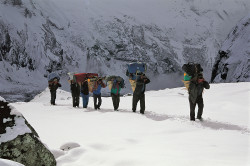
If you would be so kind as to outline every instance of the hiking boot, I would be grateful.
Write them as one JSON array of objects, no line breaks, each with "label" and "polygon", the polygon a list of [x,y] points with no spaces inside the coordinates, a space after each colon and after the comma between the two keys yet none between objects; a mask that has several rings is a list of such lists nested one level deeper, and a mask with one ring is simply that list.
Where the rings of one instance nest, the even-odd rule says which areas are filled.
[{"label": "hiking boot", "polygon": [[195,121],[195,118],[190,118],[191,121]]},{"label": "hiking boot", "polygon": [[203,118],[201,117],[197,117],[197,119],[200,119],[198,120],[203,121]]}]

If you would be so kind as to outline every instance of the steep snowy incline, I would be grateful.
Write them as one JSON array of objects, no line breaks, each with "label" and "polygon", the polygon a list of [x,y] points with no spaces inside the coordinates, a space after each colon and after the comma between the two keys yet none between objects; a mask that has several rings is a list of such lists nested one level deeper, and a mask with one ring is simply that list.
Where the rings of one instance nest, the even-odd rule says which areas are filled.
[{"label": "steep snowy incline", "polygon": [[194,122],[189,121],[189,105],[187,92],[182,88],[168,89],[157,91],[150,91],[146,93],[146,111],[144,115],[138,113],[139,108],[137,108],[137,113],[133,113],[131,109],[132,96],[121,97],[119,111],[113,111],[111,97],[103,98],[103,103],[100,110],[97,111],[93,109],[93,103],[91,98],[88,109],[78,108],[73,108],[71,95],[67,92],[59,90],[55,107],[49,104],[50,96],[48,89],[35,97],[35,99],[28,103],[20,102],[11,104],[22,113],[39,134],[41,139],[53,152],[57,159],[58,166],[80,166],[84,165],[93,166],[153,166],[151,165],[164,166],[168,165],[175,166],[191,166],[196,165],[209,166],[213,165],[226,166],[236,166],[234,165],[246,166],[250,165],[249,151],[250,122],[249,118],[250,108],[249,102],[250,88],[250,83],[232,83],[230,84],[212,84],[211,89],[207,90],[203,93],[205,106],[203,115],[204,121],[197,120]]},{"label": "steep snowy incline", "polygon": [[102,75],[115,74],[125,77],[126,63],[141,61],[148,64],[148,75],[153,79],[149,89],[160,89],[168,87],[176,87],[181,85],[181,64],[190,61],[201,63],[205,70],[204,74],[206,79],[210,78],[214,58],[226,36],[239,20],[250,12],[250,0],[211,0],[207,1],[193,0],[178,0],[174,1],[154,0],[73,0],[45,0],[41,1],[27,0],[6,0],[0,2],[0,45],[1,49],[0,56],[0,94],[8,100],[18,92],[16,99],[31,97],[35,93],[46,88],[46,76],[50,71],[55,71],[62,75],[63,89],[68,90],[66,73],[70,71],[75,72],[96,72]]},{"label": "steep snowy incline", "polygon": [[228,37],[221,47],[221,50],[217,57],[216,62],[213,69],[212,80],[210,81],[217,82],[237,82],[242,81],[242,82],[246,81],[250,82],[250,27],[250,12],[249,15],[242,19],[232,31],[228,36]]}]

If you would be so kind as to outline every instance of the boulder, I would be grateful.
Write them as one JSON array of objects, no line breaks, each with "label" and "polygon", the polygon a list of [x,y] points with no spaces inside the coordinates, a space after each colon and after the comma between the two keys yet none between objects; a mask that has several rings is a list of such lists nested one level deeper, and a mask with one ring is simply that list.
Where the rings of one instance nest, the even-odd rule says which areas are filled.
[{"label": "boulder", "polygon": [[26,166],[56,166],[56,161],[53,155],[46,147],[41,141],[37,133],[31,125],[27,121],[20,112],[18,112],[15,108],[11,106],[0,96],[0,158],[14,161],[22,164]]}]

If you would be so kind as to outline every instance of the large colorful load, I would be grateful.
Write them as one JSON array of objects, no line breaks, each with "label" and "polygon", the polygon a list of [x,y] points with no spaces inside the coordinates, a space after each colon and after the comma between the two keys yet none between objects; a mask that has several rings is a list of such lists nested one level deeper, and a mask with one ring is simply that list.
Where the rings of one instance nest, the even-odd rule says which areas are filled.
[{"label": "large colorful load", "polygon": [[126,74],[129,78],[129,81],[131,85],[131,87],[133,91],[133,93],[136,87],[136,81],[138,77],[145,73],[147,69],[147,65],[145,63],[141,63],[139,62],[137,63],[131,63],[127,65],[128,67]]},{"label": "large colorful load", "polygon": [[74,74],[74,80],[79,83],[84,82],[86,78],[88,79],[93,78],[97,78],[98,76],[98,74],[96,73],[77,73],[79,74]]},{"label": "large colorful load", "polygon": [[93,77],[88,79],[88,83],[89,91],[92,92],[95,90],[95,85],[98,80],[103,80],[106,78],[104,77]]},{"label": "large colorful load", "polygon": [[114,81],[121,82],[121,88],[124,88],[125,85],[124,80],[122,77],[118,76],[115,76],[114,75],[106,77],[107,84],[110,90],[112,89],[113,85],[113,83]]},{"label": "large colorful load", "polygon": [[96,73],[77,73],[79,74],[75,74],[74,73],[73,78],[76,82],[80,84],[86,80],[87,78],[89,90],[91,92],[93,92],[94,83],[95,83],[98,78],[98,74]]},{"label": "large colorful load", "polygon": [[48,76],[48,83],[51,84],[55,81],[59,82],[60,78],[60,76],[58,74],[53,72],[54,73],[50,73]]},{"label": "large colorful load", "polygon": [[185,73],[184,74],[184,80],[182,80],[183,83],[187,90],[189,89],[190,81],[192,78],[193,80],[196,79],[198,80],[200,76],[201,77],[203,78],[202,70],[203,72],[203,70],[200,64],[196,64],[192,63],[189,62],[189,63],[183,65],[182,68]]}]

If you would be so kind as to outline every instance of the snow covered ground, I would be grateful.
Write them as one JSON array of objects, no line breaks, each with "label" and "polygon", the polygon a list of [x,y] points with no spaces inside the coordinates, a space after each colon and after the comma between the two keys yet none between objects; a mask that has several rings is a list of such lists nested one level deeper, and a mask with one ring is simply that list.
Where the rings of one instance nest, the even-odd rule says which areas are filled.
[{"label": "snow covered ground", "polygon": [[56,106],[49,105],[50,95],[48,89],[37,96],[32,101],[27,103],[23,102],[13,103],[11,105],[21,112],[38,133],[42,141],[51,149],[57,158],[58,166],[153,166],[184,166],[245,166],[250,165],[250,128],[250,121],[249,117],[250,107],[249,103],[250,89],[250,82],[246,83],[216,84],[212,84],[210,89],[203,92],[205,108],[204,106],[203,122],[197,120],[194,122],[189,121],[189,111],[188,94],[183,88],[167,89],[159,91],[150,91],[146,92],[146,112],[144,116],[138,113],[132,113],[131,108],[132,96],[121,97],[120,107],[118,112],[113,111],[112,101],[110,97],[103,98],[103,103],[100,110],[97,111],[93,109],[93,100],[91,97],[88,109],[83,109],[81,104],[81,108],[72,108],[71,95],[67,91],[58,90],[57,95]]},{"label": "snow covered ground", "polygon": [[16,162],[4,159],[1,159],[0,157],[0,165],[3,166],[25,166],[21,164]]}]

